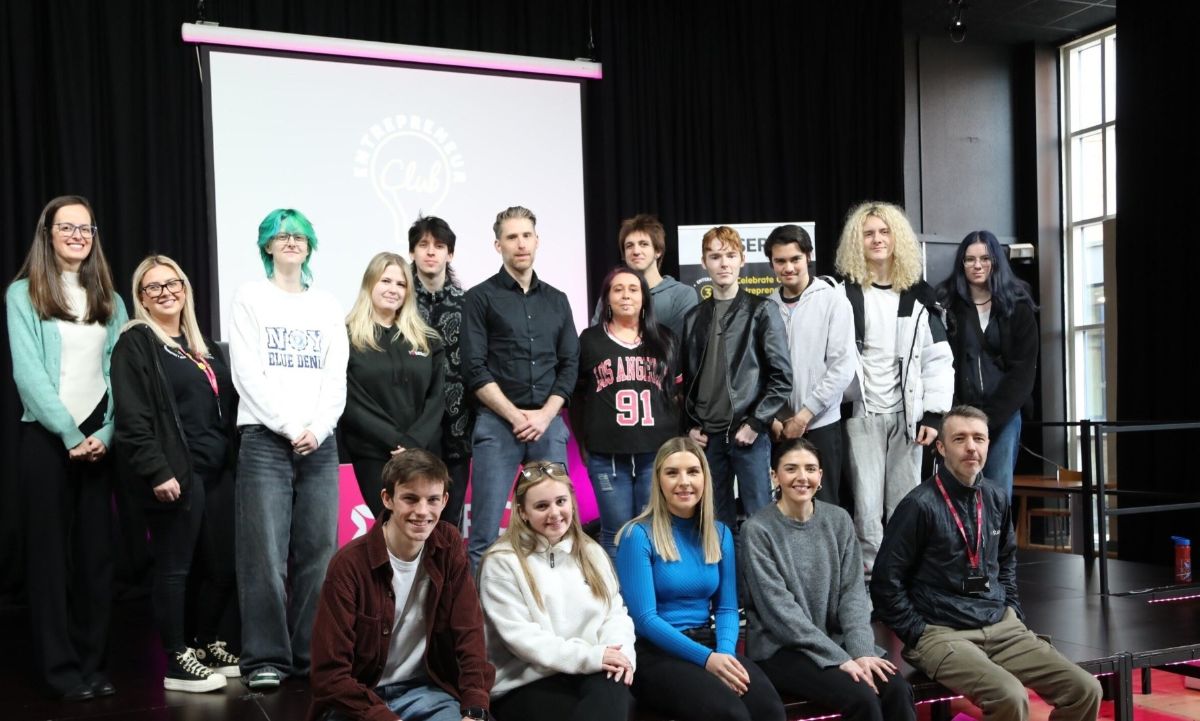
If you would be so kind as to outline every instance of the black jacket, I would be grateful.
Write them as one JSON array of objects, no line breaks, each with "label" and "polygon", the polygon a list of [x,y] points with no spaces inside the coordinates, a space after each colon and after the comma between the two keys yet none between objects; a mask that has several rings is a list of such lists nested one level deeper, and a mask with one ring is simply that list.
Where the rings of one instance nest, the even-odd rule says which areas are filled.
[{"label": "black jacket", "polygon": [[990,432],[995,435],[1016,412],[1031,401],[1035,383],[1040,338],[1034,308],[1029,302],[1017,302],[1008,318],[1001,318],[993,312],[988,325],[995,324],[999,337],[999,352],[989,354],[991,363],[984,363],[971,348],[980,348],[989,353],[979,321],[978,312],[974,306],[955,297],[947,306],[947,330],[956,368],[955,404],[966,403],[977,407],[988,415]]},{"label": "black jacket", "polygon": [[982,595],[966,595],[962,587],[967,574],[967,546],[932,476],[904,498],[887,524],[869,585],[876,616],[887,624],[907,645],[914,647],[929,623],[956,629],[980,628],[1000,621],[1007,607],[1012,607],[1022,619],[1015,578],[1015,538],[1006,491],[980,476],[974,487],[963,486],[946,468],[940,470],[942,482],[973,545],[976,539],[975,497],[979,494],[983,505],[983,533],[981,565],[990,589]]},{"label": "black jacket", "polygon": [[[161,342],[146,325],[135,325],[123,332],[114,349],[111,364],[111,380],[114,402],[115,429],[114,442],[120,477],[126,480],[134,496],[148,509],[186,508],[189,503],[193,471],[187,440],[161,360]],[[231,471],[236,457],[237,394],[233,385],[226,356],[218,345],[206,339],[220,392],[221,416],[228,439],[225,472]],[[173,477],[181,487],[180,499],[170,503],[157,501],[152,489]]]},{"label": "black jacket", "polygon": [[[792,371],[786,333],[778,312],[769,300],[739,289],[724,319],[726,362],[734,421],[728,430],[732,434],[744,423],[759,433],[768,431],[773,420],[788,402],[792,387]],[[715,303],[709,300],[692,308],[685,317],[680,353],[680,365],[684,376],[686,425],[691,428],[702,424],[694,413],[696,387],[708,343]]]}]

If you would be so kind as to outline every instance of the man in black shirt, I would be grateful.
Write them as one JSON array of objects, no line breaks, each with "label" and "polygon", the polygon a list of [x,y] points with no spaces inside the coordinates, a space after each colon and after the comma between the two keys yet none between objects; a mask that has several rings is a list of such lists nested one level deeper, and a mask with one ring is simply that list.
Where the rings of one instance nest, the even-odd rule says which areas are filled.
[{"label": "man in black shirt", "polygon": [[989,444],[987,415],[972,406],[959,405],[947,412],[935,445],[945,460],[943,468],[908,494],[897,507],[885,530],[869,586],[877,615],[907,644],[903,654],[910,663],[944,686],[967,697],[982,709],[986,720],[1023,721],[1029,717],[1027,685],[1055,709],[1052,718],[1067,721],[1096,720],[1101,698],[1100,682],[1031,632],[1023,623],[1016,581],[1015,537],[1006,490],[982,475]]},{"label": "man in black shirt", "polygon": [[468,548],[473,568],[497,536],[505,505],[511,492],[518,467],[528,459],[547,459],[565,464],[568,431],[559,413],[575,387],[578,369],[578,340],[567,295],[540,280],[532,269],[539,241],[534,213],[516,205],[498,213],[494,226],[495,247],[504,264],[498,273],[466,293],[462,345],[464,377],[481,404],[473,436],[474,452],[471,509],[468,525]]}]

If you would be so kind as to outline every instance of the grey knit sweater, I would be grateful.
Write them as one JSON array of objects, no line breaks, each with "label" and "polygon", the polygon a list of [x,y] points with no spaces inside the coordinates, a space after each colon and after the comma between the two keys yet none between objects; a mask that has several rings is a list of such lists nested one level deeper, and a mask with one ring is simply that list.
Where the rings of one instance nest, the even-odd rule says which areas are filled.
[{"label": "grey knit sweater", "polygon": [[804,653],[822,668],[838,666],[849,659],[883,654],[874,644],[869,602],[864,583],[861,553],[849,515],[840,507],[815,500],[815,511],[808,521],[802,523],[784,516],[774,504],[762,508],[742,526],[739,565],[745,577],[747,620],[746,654],[755,661],[769,658],[783,647]]}]

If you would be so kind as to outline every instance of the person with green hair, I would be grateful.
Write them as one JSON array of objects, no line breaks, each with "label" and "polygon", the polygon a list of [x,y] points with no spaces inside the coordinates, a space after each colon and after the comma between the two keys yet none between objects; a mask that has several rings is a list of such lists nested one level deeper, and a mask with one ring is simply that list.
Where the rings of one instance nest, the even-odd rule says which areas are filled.
[{"label": "person with green hair", "polygon": [[243,630],[241,671],[250,689],[275,689],[286,675],[307,676],[311,662],[310,647],[314,612],[328,562],[336,549],[338,494],[338,453],[333,432],[345,406],[348,344],[341,306],[331,294],[313,288],[309,261],[319,242],[311,222],[297,209],[278,209],[269,213],[259,226],[258,247],[267,278],[242,285],[233,300],[230,350],[233,381],[240,397],[237,424],[241,435],[235,500],[236,562]]}]

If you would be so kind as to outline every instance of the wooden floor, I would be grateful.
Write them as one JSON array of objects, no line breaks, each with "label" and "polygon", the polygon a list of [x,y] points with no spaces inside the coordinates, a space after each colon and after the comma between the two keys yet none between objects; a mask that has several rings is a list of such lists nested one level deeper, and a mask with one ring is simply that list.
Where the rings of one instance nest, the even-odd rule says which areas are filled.
[{"label": "wooden floor", "polygon": [[[286,681],[280,689],[267,693],[252,692],[233,679],[223,691],[209,694],[166,692],[160,687],[164,663],[152,625],[148,598],[119,603],[114,610],[109,673],[119,692],[111,698],[76,704],[62,704],[39,693],[27,669],[30,641],[25,608],[0,609],[0,709],[0,721],[40,721],[76,719],[135,721],[295,721],[303,718],[310,698],[305,681]],[[1200,598],[1153,604],[1143,595],[1100,598],[1094,569],[1085,569],[1082,557],[1024,550],[1019,553],[1018,579],[1028,623],[1037,632],[1050,634],[1054,645],[1075,662],[1124,652],[1149,663],[1161,652],[1175,650],[1174,661],[1186,648],[1200,654]],[[1184,690],[1181,676],[1154,671],[1151,696],[1134,695],[1135,720],[1200,719],[1200,691]],[[1110,567],[1113,588],[1127,590],[1169,584],[1170,569],[1114,561]],[[964,701],[957,701],[954,710],[979,717],[976,710]],[[1046,719],[1049,709],[1035,700],[1033,719]],[[1105,702],[1101,718],[1114,718],[1113,702]],[[1134,672],[1134,691],[1140,690],[1140,673]]]}]

